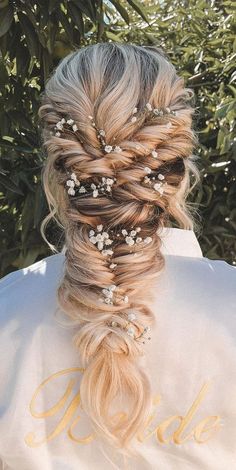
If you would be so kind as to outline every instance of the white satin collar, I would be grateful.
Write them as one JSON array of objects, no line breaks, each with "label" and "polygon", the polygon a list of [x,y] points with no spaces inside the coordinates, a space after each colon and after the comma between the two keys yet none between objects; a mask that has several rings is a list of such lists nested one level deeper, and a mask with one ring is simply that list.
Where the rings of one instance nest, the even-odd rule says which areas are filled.
[{"label": "white satin collar", "polygon": [[161,239],[161,252],[166,255],[170,255],[185,256],[202,258],[203,256],[201,248],[196,236],[193,230],[181,229],[180,228],[164,227],[162,230],[157,232]]}]

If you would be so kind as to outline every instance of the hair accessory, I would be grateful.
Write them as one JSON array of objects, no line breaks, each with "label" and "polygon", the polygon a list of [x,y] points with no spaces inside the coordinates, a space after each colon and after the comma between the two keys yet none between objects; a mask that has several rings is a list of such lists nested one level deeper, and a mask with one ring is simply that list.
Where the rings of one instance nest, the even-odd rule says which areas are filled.
[{"label": "hair accessory", "polygon": [[[131,119],[131,122],[134,123],[137,121],[137,117],[135,116],[134,115]],[[132,113],[133,115],[137,113],[138,112],[138,108],[136,107],[135,107]]]},{"label": "hair accessory", "polygon": [[156,150],[152,150],[151,154],[153,158],[157,159],[158,158],[158,154]]},{"label": "hair accessory", "polygon": [[[160,173],[156,175],[158,176],[148,176],[146,175],[143,180],[143,182],[148,184],[151,185],[153,181],[154,182],[155,182],[153,186],[152,186],[154,190],[159,192],[161,196],[164,192],[164,189],[167,184],[167,182],[163,182],[164,179],[165,181],[165,176],[162,174]],[[150,175],[152,174],[152,172],[151,168],[145,166],[144,171]],[[157,181],[156,179],[157,177]]]},{"label": "hair accessory", "polygon": [[92,192],[93,197],[95,198],[106,193],[110,194],[112,189],[112,186],[116,180],[116,178],[110,178],[102,177],[100,183],[88,182],[83,182],[83,185],[81,185],[81,181],[78,180],[76,174],[73,172],[67,180],[65,185],[69,187],[68,192],[69,195],[74,196],[76,195],[76,192],[81,193],[88,193],[88,194]]},{"label": "hair accessory", "polygon": [[114,291],[117,290],[117,286],[114,284],[111,285],[106,287],[102,289],[102,294],[103,292],[104,297],[99,299],[107,304],[109,304],[113,305],[114,302],[121,302],[128,303],[129,301],[128,296],[126,295],[119,295],[117,292],[115,296],[117,298],[114,298]]},{"label": "hair accessory", "polygon": [[[173,110],[172,110],[168,107],[157,108],[153,108],[151,104],[149,102],[145,104],[144,111],[144,112],[147,111],[154,117],[164,117],[167,115],[177,115],[177,111]],[[130,121],[133,123],[134,123],[137,121],[137,117],[136,116],[132,116]],[[139,108],[135,107],[132,113],[133,115],[138,113],[138,109]],[[172,123],[170,122],[169,121],[166,127],[169,128],[173,127],[172,126]]]},{"label": "hair accessory", "polygon": [[135,333],[137,328],[140,330],[140,327],[137,327],[137,324],[135,321],[137,317],[135,313],[133,312],[132,312],[127,314],[127,319],[124,326],[123,326],[119,323],[116,321],[112,321],[108,322],[108,326],[112,327],[113,328],[120,328],[126,331],[127,335],[134,339],[136,341],[141,342],[145,345],[145,341],[142,340],[144,339],[148,339],[150,341],[151,337],[145,337],[146,333],[150,332],[151,328],[147,326],[143,328],[141,333],[137,335]]},{"label": "hair accessory", "polygon": [[[103,232],[103,225],[101,224],[97,226],[96,231],[93,229],[89,231],[89,239],[92,244],[96,245],[99,251],[101,251],[102,255],[107,256],[112,256],[114,252],[111,248],[106,248],[109,246],[116,240],[119,241],[122,237],[127,244],[127,245],[131,246],[142,243],[146,245],[152,242],[152,237],[147,237],[143,238],[138,235],[141,230],[140,226],[128,232],[126,229],[122,229],[121,232],[117,232],[116,234],[112,233],[112,239],[107,230]],[[118,265],[114,263],[111,263],[110,268],[113,269]]]},{"label": "hair accessory", "polygon": [[95,122],[93,118],[93,116],[89,115],[89,119],[91,119],[92,126],[96,129],[97,133],[97,136],[103,149],[106,153],[109,153],[113,151],[118,153],[122,152],[122,150],[120,146],[116,145],[112,146],[113,145],[108,145],[105,140],[105,131],[102,129],[98,129]]},{"label": "hair accessory", "polygon": [[156,118],[156,116],[161,117],[165,115],[176,115],[177,113],[176,111],[172,110],[168,107],[162,108],[153,108],[151,104],[150,103],[146,103],[146,107],[149,112],[151,112]]},{"label": "hair accessory", "polygon": [[66,181],[66,185],[68,188],[68,194],[73,196],[74,194],[75,196],[75,186],[79,187],[80,185],[80,183],[78,179],[77,181],[77,177],[75,173],[71,173],[70,178]]},{"label": "hair accessory", "polygon": [[97,226],[97,235],[95,231],[96,230],[90,230],[89,233],[89,238],[90,242],[97,246],[98,250],[101,251],[104,256],[113,254],[113,249],[109,249],[105,248],[107,247],[113,243],[113,240],[109,238],[109,235],[107,231],[103,231],[103,226],[102,224]]},{"label": "hair accessory", "polygon": [[76,125],[74,120],[72,119],[68,119],[62,118],[61,120],[57,122],[54,128],[55,134],[55,136],[59,137],[61,136],[61,132],[59,131],[63,131],[65,130],[64,127],[66,124],[70,127],[71,127],[73,132],[76,132],[78,129],[77,125]]}]

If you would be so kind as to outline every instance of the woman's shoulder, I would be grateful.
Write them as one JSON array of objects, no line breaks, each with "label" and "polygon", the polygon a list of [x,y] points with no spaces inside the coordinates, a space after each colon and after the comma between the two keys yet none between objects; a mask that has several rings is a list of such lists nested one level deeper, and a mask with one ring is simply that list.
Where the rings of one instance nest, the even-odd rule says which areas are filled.
[{"label": "woman's shoulder", "polygon": [[65,257],[61,252],[42,259],[25,268],[9,273],[0,280],[0,321],[10,320],[14,316],[20,317],[26,315],[26,312],[36,315],[46,309],[51,305],[54,305],[56,301],[56,289],[63,274],[64,262]]},{"label": "woman's shoulder", "polygon": [[226,298],[226,293],[236,300],[236,267],[223,260],[214,260],[206,257],[172,256],[171,255],[166,257],[166,277],[169,277],[172,282],[176,284],[176,287],[181,289],[184,293],[185,289],[190,289],[204,295],[220,297],[224,298],[226,303],[230,300]]}]

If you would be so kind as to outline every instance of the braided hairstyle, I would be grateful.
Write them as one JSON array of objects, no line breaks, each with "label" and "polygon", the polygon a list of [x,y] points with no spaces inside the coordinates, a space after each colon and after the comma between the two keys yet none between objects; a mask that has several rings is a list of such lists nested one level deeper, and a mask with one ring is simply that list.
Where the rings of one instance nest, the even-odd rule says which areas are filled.
[{"label": "braided hairstyle", "polygon": [[[80,389],[82,406],[90,418],[96,433],[117,447],[127,449],[133,437],[140,431],[147,421],[152,405],[150,380],[138,360],[144,353],[143,341],[149,326],[153,324],[154,317],[151,306],[153,287],[158,276],[164,270],[165,260],[160,250],[161,241],[160,230],[173,218],[182,228],[193,229],[194,222],[191,213],[191,205],[186,202],[187,195],[199,179],[199,174],[192,151],[197,141],[196,136],[191,127],[194,109],[190,102],[193,95],[192,90],[184,87],[184,79],[177,76],[175,69],[158,47],[115,43],[101,43],[83,48],[70,54],[61,61],[47,82],[39,112],[43,124],[42,137],[47,156],[42,173],[44,187],[50,211],[40,227],[46,242],[45,229],[50,219],[54,218],[64,230],[66,247],[64,276],[58,290],[58,299],[63,311],[80,325],[74,339],[84,371]],[[90,237],[102,226],[112,240],[112,255],[105,256]],[[68,176],[72,171],[87,190],[71,196],[66,192]],[[126,410],[121,419],[115,421],[111,414],[111,404],[125,396]],[[113,179],[112,192],[105,191],[96,198],[89,187],[97,187],[102,178]],[[160,172],[165,179],[165,192],[155,191],[149,181]],[[61,132],[52,132],[56,125],[64,116],[76,123],[75,132],[66,124]],[[119,233],[129,235],[131,230],[136,234],[137,226],[141,242],[132,245]],[[167,116],[162,112],[152,113],[149,109],[174,111]],[[109,149],[109,153],[105,152],[101,142],[101,133]],[[102,291],[107,294],[109,301],[102,301]],[[150,174],[150,180],[145,178],[146,169]],[[126,318],[133,318],[130,331],[130,322]],[[190,176],[195,178],[191,187]]]}]

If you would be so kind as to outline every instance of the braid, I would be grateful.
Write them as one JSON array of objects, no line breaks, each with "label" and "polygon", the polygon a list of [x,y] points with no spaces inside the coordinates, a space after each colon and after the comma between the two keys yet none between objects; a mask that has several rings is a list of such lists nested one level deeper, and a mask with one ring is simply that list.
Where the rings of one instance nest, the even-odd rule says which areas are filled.
[{"label": "braid", "polygon": [[[193,110],[188,101],[192,96],[191,90],[184,88],[184,81],[177,76],[174,68],[157,48],[105,43],[87,47],[66,57],[59,65],[47,84],[39,114],[44,121],[43,140],[48,154],[43,173],[43,181],[52,217],[56,215],[65,232],[66,254],[64,277],[58,289],[59,302],[64,311],[75,320],[79,320],[79,327],[74,339],[84,371],[80,389],[83,408],[90,417],[96,432],[118,447],[128,447],[131,440],[146,423],[152,406],[150,380],[140,364],[138,358],[144,354],[144,342],[150,338],[149,331],[155,320],[151,307],[153,288],[165,265],[165,260],[160,250],[160,229],[173,217],[183,228],[192,228],[193,222],[185,200],[190,188],[190,170],[198,180],[198,172],[191,154],[196,138],[191,126]],[[114,422],[110,414],[111,405],[119,397],[128,399],[127,410],[120,421]]]}]

